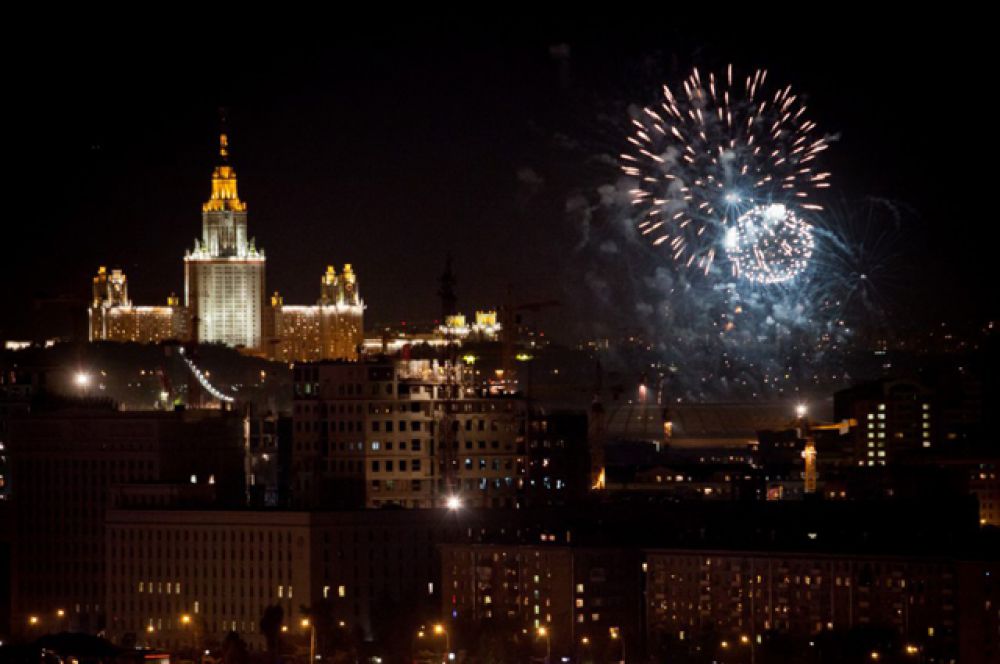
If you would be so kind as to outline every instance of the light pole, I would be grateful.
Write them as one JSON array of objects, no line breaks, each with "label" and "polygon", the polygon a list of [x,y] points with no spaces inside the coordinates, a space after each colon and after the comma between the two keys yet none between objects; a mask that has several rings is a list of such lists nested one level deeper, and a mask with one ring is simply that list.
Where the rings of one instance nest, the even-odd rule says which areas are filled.
[{"label": "light pole", "polygon": [[310,659],[309,657],[310,664],[314,664],[316,657],[316,632],[315,625],[307,618],[303,618],[301,622],[302,628],[309,628],[310,632]]},{"label": "light pole", "polygon": [[[180,618],[180,622],[183,628],[190,627],[192,623],[192,617],[188,614],[183,614]],[[192,628],[192,636],[190,645],[193,653],[197,650],[195,642],[194,630]]]},{"label": "light pole", "polygon": [[620,652],[619,651],[620,657],[618,661],[624,664],[625,660],[625,645],[624,641],[621,637],[620,629],[617,627],[609,627],[609,635],[611,640],[619,644]]},{"label": "light pole", "polygon": [[549,630],[544,625],[537,628],[537,635],[545,639],[546,647],[545,664],[550,664],[551,654],[551,635]]},{"label": "light pole", "polygon": [[433,626],[434,635],[444,636],[445,640],[445,653],[443,659],[444,661],[448,661],[451,652],[450,647],[450,634],[442,623],[438,623]]}]

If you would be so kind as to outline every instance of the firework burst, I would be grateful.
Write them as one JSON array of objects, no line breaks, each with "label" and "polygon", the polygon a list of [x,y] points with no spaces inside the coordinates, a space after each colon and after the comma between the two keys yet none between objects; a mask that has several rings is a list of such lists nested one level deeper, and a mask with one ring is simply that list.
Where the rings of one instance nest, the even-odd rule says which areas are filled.
[{"label": "firework burst", "polygon": [[732,265],[733,275],[758,284],[775,284],[790,281],[806,269],[814,248],[812,226],[800,219],[783,204],[773,203],[765,206],[758,205],[745,212],[727,232],[724,243]]},{"label": "firework burst", "polygon": [[744,78],[737,78],[731,64],[720,77],[711,72],[704,78],[696,67],[676,92],[665,84],[661,101],[641,109],[632,120],[633,130],[628,139],[630,150],[620,155],[622,172],[632,180],[629,191],[632,204],[639,212],[638,231],[657,246],[664,246],[675,262],[688,267],[695,266],[708,274],[725,245],[739,219],[759,205],[781,204],[793,212],[822,209],[809,198],[812,191],[829,187],[829,173],[815,171],[815,160],[828,146],[828,139],[817,135],[815,123],[805,118],[806,106],[789,85],[772,92],[767,89],[767,70],[758,70]]}]

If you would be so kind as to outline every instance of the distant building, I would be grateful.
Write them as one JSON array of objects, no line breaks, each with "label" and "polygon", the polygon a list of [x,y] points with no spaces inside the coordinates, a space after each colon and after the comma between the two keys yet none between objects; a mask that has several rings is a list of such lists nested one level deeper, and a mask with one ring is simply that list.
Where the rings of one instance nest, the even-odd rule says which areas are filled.
[{"label": "distant building", "polygon": [[88,311],[90,340],[149,344],[169,340],[225,344],[250,353],[286,362],[357,358],[363,342],[363,302],[359,294],[357,277],[349,263],[339,276],[331,266],[321,278],[321,295],[316,306],[285,305],[278,292],[266,303],[265,255],[248,233],[246,203],[239,198],[236,172],[229,163],[228,137],[224,132],[220,138],[220,163],[213,171],[210,198],[202,205],[202,233],[184,257],[185,280],[183,304],[172,294],[165,306],[135,306],[128,297],[126,274],[101,267],[93,281],[93,299]]},{"label": "distant building", "polygon": [[588,432],[588,421],[586,412],[560,411],[546,411],[536,407],[531,411],[527,449],[527,473],[525,491],[525,503],[532,507],[565,505],[583,500],[591,489],[590,475],[591,465]]},{"label": "distant building", "polygon": [[853,460],[856,465],[867,467],[883,466],[913,452],[932,448],[934,439],[934,400],[929,389],[915,381],[903,380],[882,380],[859,385],[836,393],[834,399],[834,415],[837,420],[854,420],[856,424],[853,428]]},{"label": "distant building", "polygon": [[289,505],[290,472],[292,437],[292,420],[290,416],[269,414],[262,416],[248,415],[246,419],[247,439],[245,476],[247,484],[247,504],[256,507],[281,507]]},{"label": "distant building", "polygon": [[[441,613],[457,623],[524,627],[535,646],[531,649],[538,658],[545,654],[546,645],[538,641],[550,640],[551,661],[618,661],[638,656],[641,645],[641,574],[638,549],[572,546],[564,544],[453,544],[443,546],[441,557],[443,586]],[[547,631],[544,639],[536,636],[540,627]],[[622,645],[635,650],[623,653]]]},{"label": "distant building", "polygon": [[281,605],[289,631],[286,640],[308,643],[308,635],[299,628],[302,607],[311,607],[323,600],[332,603],[335,616],[352,633],[358,629],[367,639],[380,635],[380,621],[396,619],[392,612],[405,611],[399,618],[412,621],[436,617],[442,594],[440,582],[441,561],[438,544],[473,540],[493,527],[471,511],[413,510],[347,511],[337,512],[170,510],[138,510],[118,509],[107,512],[107,633],[115,642],[132,633],[140,645],[176,649],[220,639],[229,631],[237,631],[254,650],[265,648],[258,622],[266,605]]},{"label": "distant building", "polygon": [[220,138],[220,163],[213,171],[211,197],[203,206],[203,224],[201,240],[195,239],[194,248],[185,254],[185,303],[192,317],[194,338],[201,342],[215,342],[248,349],[261,349],[264,336],[262,325],[265,289],[265,258],[263,250],[258,250],[253,239],[248,237],[246,204],[238,196],[236,173],[228,162],[228,136],[223,133]]},{"label": "distant building", "polygon": [[50,617],[60,610],[65,613],[59,626],[95,632],[104,626],[106,607],[104,597],[105,559],[104,511],[112,505],[116,487],[141,483],[167,488],[171,485],[202,485],[222,501],[243,502],[244,483],[241,471],[244,448],[242,421],[222,411],[156,412],[121,412],[91,404],[36,411],[11,417],[6,441],[9,472],[9,501],[16,517],[12,567],[13,624],[18,630],[27,626],[30,615]]},{"label": "distant building", "polygon": [[109,274],[106,268],[102,266],[93,280],[93,301],[89,311],[90,340],[113,340],[140,343],[157,343],[161,341],[187,339],[190,334],[190,319],[186,307],[181,306],[178,298],[172,295],[165,306],[135,306],[128,297],[127,277],[121,270],[115,269]]},{"label": "distant building", "polygon": [[409,348],[425,345],[435,348],[456,345],[460,346],[467,342],[495,342],[499,340],[502,327],[495,310],[475,311],[474,322],[470,323],[464,314],[457,313],[446,316],[443,323],[434,328],[421,331],[401,331],[365,338],[363,342],[364,353],[371,355],[396,355]]},{"label": "distant building", "polygon": [[466,506],[519,507],[524,487],[527,413],[524,399],[492,395],[487,391],[469,386],[463,366],[427,360],[387,360],[364,362],[322,362],[294,366],[294,438],[292,469],[294,491],[300,504],[321,505],[339,504],[371,506],[438,507],[457,495]]},{"label": "distant building", "polygon": [[[877,629],[893,635],[891,652],[874,645],[871,650],[894,662],[897,654],[924,655],[924,661],[989,662],[997,656],[997,583],[994,578],[1000,567],[984,562],[960,562],[950,558],[701,550],[651,550],[646,552],[646,619],[650,649],[663,657],[682,659],[697,652],[724,657],[727,652],[763,651],[773,638],[797,639],[805,647],[808,641],[818,642],[829,634],[843,640],[852,630]],[[977,624],[982,617],[992,626]]]},{"label": "distant building", "polygon": [[363,343],[363,304],[358,291],[357,278],[350,264],[346,264],[341,275],[337,275],[333,266],[329,266],[321,281],[321,296],[317,304],[312,306],[285,305],[279,293],[274,293],[268,314],[270,338],[267,356],[271,359],[287,362],[317,361],[327,359],[358,359]]}]

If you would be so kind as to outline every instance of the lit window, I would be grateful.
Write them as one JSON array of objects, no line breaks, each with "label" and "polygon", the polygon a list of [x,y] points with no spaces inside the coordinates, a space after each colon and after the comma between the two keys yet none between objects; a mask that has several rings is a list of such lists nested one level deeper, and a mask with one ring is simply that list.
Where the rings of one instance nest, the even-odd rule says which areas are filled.
[{"label": "lit window", "polygon": [[346,597],[346,586],[342,585],[338,585],[338,597],[342,597],[340,598]]}]

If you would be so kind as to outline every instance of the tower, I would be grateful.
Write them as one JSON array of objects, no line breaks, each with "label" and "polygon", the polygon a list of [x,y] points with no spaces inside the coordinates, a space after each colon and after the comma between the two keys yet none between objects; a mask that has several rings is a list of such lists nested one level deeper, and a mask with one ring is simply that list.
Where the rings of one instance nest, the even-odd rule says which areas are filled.
[{"label": "tower", "polygon": [[263,346],[262,321],[265,287],[265,252],[256,248],[254,240],[247,235],[247,206],[238,196],[236,173],[229,163],[228,135],[223,131],[220,136],[219,163],[213,171],[210,198],[203,206],[201,238],[195,240],[193,249],[185,254],[185,303],[194,322],[193,337],[200,342],[212,342],[258,350]]}]

